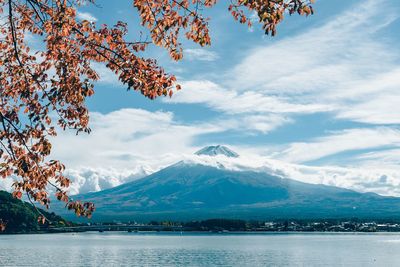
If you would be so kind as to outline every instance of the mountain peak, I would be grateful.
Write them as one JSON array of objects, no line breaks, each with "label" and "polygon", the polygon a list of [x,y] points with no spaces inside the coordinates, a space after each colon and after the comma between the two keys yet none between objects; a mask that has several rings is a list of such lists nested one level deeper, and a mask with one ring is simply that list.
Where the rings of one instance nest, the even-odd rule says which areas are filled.
[{"label": "mountain peak", "polygon": [[197,155],[206,155],[210,156],[223,155],[228,157],[232,157],[236,158],[240,156],[235,152],[229,149],[228,147],[220,145],[215,145],[217,146],[208,146],[203,148],[195,153]]}]

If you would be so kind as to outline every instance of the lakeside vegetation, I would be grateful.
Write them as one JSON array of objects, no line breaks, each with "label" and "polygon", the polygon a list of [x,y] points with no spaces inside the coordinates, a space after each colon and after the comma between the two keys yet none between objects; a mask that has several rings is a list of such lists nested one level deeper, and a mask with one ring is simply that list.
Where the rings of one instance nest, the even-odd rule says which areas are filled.
[{"label": "lakeside vegetation", "polygon": [[36,232],[44,231],[50,227],[62,227],[72,225],[61,217],[53,213],[50,213],[40,209],[38,210],[49,220],[42,224],[38,222],[38,216],[39,214],[35,207],[29,203],[20,200],[15,198],[9,193],[4,191],[0,191],[0,217],[5,224],[5,228],[3,232],[0,233],[38,233]]},{"label": "lakeside vegetation", "polygon": [[210,220],[183,222],[177,222],[165,221],[161,222],[153,221],[146,223],[129,222],[125,223],[115,221],[113,222],[101,222],[81,224],[77,224],[71,227],[50,227],[47,231],[52,233],[69,232],[83,232],[96,231],[100,232],[111,231],[144,232],[209,232],[213,233],[242,232],[400,232],[400,222],[390,221],[392,222],[374,221],[361,221],[356,219],[350,220],[322,220],[318,221],[300,220],[264,221],[252,221],[225,219],[208,219]]},{"label": "lakeside vegetation", "polygon": [[172,230],[181,227],[183,231],[217,232],[231,231],[234,232],[400,232],[400,222],[396,221],[371,221],[354,219],[345,219],[339,220],[335,219],[325,220],[287,220],[265,221],[253,221],[222,219],[212,219],[200,221],[194,221],[181,223],[171,222],[150,222],[149,225],[160,226],[164,227],[164,230]]}]

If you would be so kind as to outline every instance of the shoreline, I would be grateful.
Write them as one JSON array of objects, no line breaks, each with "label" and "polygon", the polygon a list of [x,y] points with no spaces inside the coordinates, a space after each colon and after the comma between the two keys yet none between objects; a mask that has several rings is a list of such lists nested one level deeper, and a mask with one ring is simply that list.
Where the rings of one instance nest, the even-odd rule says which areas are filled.
[{"label": "shoreline", "polygon": [[183,235],[187,236],[196,235],[213,235],[217,236],[238,235],[319,235],[323,234],[330,235],[372,235],[387,234],[400,235],[400,231],[378,231],[372,232],[352,231],[223,231],[219,232],[209,231],[134,231],[130,232],[121,230],[105,231],[96,231],[42,231],[25,233],[21,232],[17,233],[1,233],[0,236],[21,235],[46,235],[69,234],[92,234],[90,233],[104,234],[106,235],[112,233],[123,233],[135,235]]}]

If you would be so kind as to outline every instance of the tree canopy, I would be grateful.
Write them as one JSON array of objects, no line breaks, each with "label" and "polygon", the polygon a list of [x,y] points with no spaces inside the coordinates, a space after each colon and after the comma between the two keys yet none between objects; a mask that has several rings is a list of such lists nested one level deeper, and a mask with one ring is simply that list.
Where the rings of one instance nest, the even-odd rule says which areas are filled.
[{"label": "tree canopy", "polygon": [[[24,194],[29,201],[37,202],[47,208],[50,204],[49,186],[53,186],[57,199],[65,202],[67,207],[72,210],[79,216],[90,216],[94,209],[94,204],[74,201],[66,194],[71,181],[63,175],[64,165],[60,162],[49,158],[52,146],[49,138],[57,135],[57,131],[69,129],[79,132],[90,133],[89,122],[89,111],[85,104],[86,99],[94,94],[94,82],[101,78],[94,68],[94,63],[102,63],[118,77],[120,82],[128,88],[139,92],[145,97],[152,99],[161,96],[172,96],[173,91],[181,89],[174,75],[166,73],[157,63],[155,59],[143,57],[142,52],[151,45],[155,45],[166,48],[173,60],[181,60],[184,54],[181,43],[182,38],[186,38],[202,46],[211,46],[211,35],[209,31],[209,18],[201,13],[206,9],[213,8],[218,0],[133,0],[132,5],[140,17],[142,26],[147,29],[151,41],[143,41],[139,32],[137,40],[127,40],[127,23],[119,22],[115,25],[101,25],[77,18],[77,10],[83,5],[96,4],[94,0],[0,0],[0,13],[2,26],[0,32],[0,172],[2,178],[12,177],[15,181],[13,185],[13,197],[22,198]],[[250,17],[255,13],[266,34],[275,35],[277,26],[286,16],[294,14],[309,15],[313,13],[312,5],[315,0],[233,0],[224,2],[227,10],[239,23],[251,25],[252,21]],[[32,35],[42,41],[41,49],[33,48],[29,40]]]},{"label": "tree canopy", "polygon": [[[46,229],[50,226],[54,227],[61,226],[66,226],[70,224],[61,217],[43,210],[38,209],[32,205],[12,197],[12,195],[4,191],[0,191],[0,214],[4,223],[8,226],[1,230],[6,230],[6,233],[23,233],[36,232],[41,229],[39,228]],[[45,225],[40,224],[36,219],[38,216],[38,212],[42,213],[48,220]]]}]

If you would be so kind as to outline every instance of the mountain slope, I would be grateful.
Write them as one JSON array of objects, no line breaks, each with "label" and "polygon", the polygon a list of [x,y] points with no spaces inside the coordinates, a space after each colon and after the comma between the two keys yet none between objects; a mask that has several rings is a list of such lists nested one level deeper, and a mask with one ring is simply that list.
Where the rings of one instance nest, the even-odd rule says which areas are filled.
[{"label": "mountain slope", "polygon": [[363,218],[400,218],[400,198],[386,197],[371,193],[364,194],[341,188],[319,185],[308,184],[259,172],[249,171],[234,171],[197,164],[180,162],[142,179],[103,191],[81,195],[76,198],[94,202],[97,208],[93,220],[137,220],[142,221],[155,219],[160,220],[189,220],[221,217],[226,218],[257,219],[298,218],[348,218],[352,217]]}]

